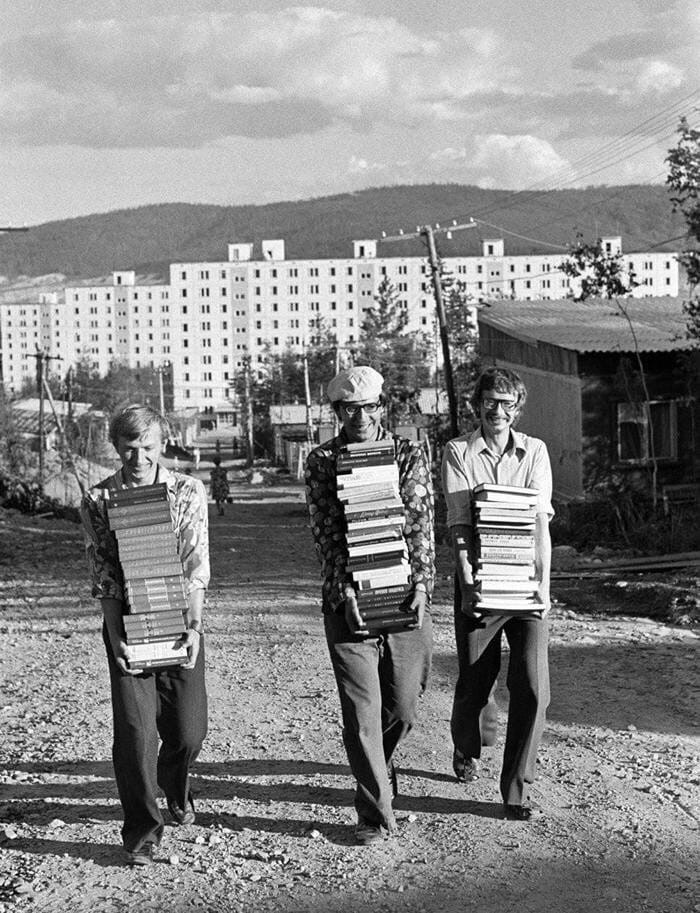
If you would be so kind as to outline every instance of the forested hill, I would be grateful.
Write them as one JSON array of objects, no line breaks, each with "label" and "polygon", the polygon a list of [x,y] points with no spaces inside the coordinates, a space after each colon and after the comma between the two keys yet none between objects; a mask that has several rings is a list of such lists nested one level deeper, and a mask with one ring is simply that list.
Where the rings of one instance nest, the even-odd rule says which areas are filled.
[{"label": "forested hill", "polygon": [[[375,238],[414,230],[417,225],[481,219],[476,229],[457,232],[450,241],[443,235],[439,242],[442,255],[480,254],[480,239],[504,237],[507,253],[554,252],[575,240],[578,231],[589,241],[603,235],[621,235],[625,252],[678,249],[686,224],[672,212],[667,189],[661,185],[637,185],[537,192],[512,192],[452,184],[386,187],[303,201],[274,203],[262,206],[223,206],[174,203],[140,207],[37,225],[27,232],[0,235],[0,276],[10,279],[60,273],[71,279],[101,277],[116,269],[135,269],[142,275],[166,276],[169,262],[226,260],[228,242],[254,241],[258,245],[264,239],[285,239],[287,258],[352,257],[352,240]],[[388,256],[423,253],[420,241],[380,244],[378,254]]]}]

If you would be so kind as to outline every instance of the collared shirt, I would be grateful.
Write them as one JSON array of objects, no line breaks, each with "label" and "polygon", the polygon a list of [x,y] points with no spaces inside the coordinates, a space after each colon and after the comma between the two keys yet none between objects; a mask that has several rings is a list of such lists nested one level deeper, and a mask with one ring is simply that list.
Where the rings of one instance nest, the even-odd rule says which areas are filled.
[{"label": "collared shirt", "polygon": [[[170,471],[159,464],[156,481],[166,483],[170,508],[179,556],[182,563],[186,590],[188,596],[194,590],[207,588],[210,576],[208,537],[208,515],[206,491],[202,482],[188,475]],[[121,468],[115,473],[92,488],[84,496],[80,510],[92,583],[92,595],[98,598],[123,599],[123,577],[119,563],[116,537],[109,527],[107,515],[107,492],[126,488]]]},{"label": "collared shirt", "polygon": [[[305,476],[307,502],[309,509],[311,530],[321,566],[323,605],[324,612],[335,612],[344,601],[345,588],[352,585],[351,573],[347,571],[348,550],[345,535],[347,529],[342,505],[337,496],[337,459],[341,448],[348,443],[345,433],[341,430],[341,434],[313,450],[307,460]],[[399,473],[399,490],[405,511],[404,537],[407,544],[413,585],[423,584],[429,595],[432,591],[434,578],[433,485],[425,449],[423,444],[394,436],[381,427],[378,439],[393,438]]]},{"label": "collared shirt", "polygon": [[554,512],[551,504],[552,486],[552,477],[549,457],[544,442],[511,429],[509,445],[502,455],[494,454],[488,447],[480,429],[448,441],[444,453],[442,467],[443,490],[447,506],[447,526],[472,525],[471,507],[473,488],[480,483],[491,483],[538,489],[539,493],[536,506],[537,513],[545,513],[551,518]]}]

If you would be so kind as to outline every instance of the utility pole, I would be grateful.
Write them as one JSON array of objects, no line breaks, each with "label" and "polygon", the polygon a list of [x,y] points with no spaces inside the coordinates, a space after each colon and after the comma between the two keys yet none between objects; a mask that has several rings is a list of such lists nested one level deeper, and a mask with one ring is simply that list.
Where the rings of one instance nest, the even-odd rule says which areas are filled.
[{"label": "utility pole", "polygon": [[448,397],[451,425],[451,433],[454,438],[459,435],[458,413],[451,362],[449,339],[442,290],[440,272],[432,226],[424,226],[420,232],[425,238],[427,242],[430,267],[432,272],[433,286],[442,348],[446,389]]},{"label": "utility pole", "polygon": [[253,412],[251,396],[250,374],[251,370],[250,358],[248,355],[244,360],[244,392],[246,415],[246,436],[247,452],[246,465],[250,468],[253,464],[253,460],[254,456],[253,451],[254,444],[253,431]]},{"label": "utility pole", "polygon": [[44,405],[44,395],[46,382],[45,377],[45,364],[50,360],[60,360],[60,356],[51,356],[44,350],[37,347],[37,351],[30,356],[36,358],[36,379],[39,404],[39,486],[43,489],[44,474],[45,452]]},{"label": "utility pole", "polygon": [[163,377],[162,375],[163,369],[161,365],[159,365],[157,371],[159,383],[159,397],[160,411],[161,415],[165,415],[164,390],[163,381]]},{"label": "utility pole", "polygon": [[313,426],[311,414],[311,404],[310,387],[308,363],[308,358],[304,347],[303,356],[304,389],[305,397],[305,402],[306,432],[307,442],[312,445],[314,435],[313,430]]}]

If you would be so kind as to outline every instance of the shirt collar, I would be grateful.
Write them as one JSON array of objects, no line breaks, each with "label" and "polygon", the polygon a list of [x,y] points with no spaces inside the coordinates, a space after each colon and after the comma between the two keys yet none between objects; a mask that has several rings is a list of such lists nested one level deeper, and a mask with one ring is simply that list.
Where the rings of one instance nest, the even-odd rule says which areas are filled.
[{"label": "shirt collar", "polygon": [[[525,435],[511,428],[509,443],[505,453],[512,452],[521,459],[527,451],[527,440]],[[468,436],[467,445],[467,449],[476,454],[489,449],[486,443],[480,426]]]},{"label": "shirt collar", "polygon": [[[159,484],[166,483],[169,489],[176,483],[176,476],[166,467],[162,464],[158,463],[157,471],[154,484]],[[126,484],[124,480],[122,467],[120,467],[116,472],[114,477],[117,483],[120,488],[127,488]]]}]

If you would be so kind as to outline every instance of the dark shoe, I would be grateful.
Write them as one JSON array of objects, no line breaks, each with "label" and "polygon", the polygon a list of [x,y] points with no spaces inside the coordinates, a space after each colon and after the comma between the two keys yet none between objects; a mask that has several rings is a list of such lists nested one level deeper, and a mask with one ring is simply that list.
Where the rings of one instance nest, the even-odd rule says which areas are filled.
[{"label": "dark shoe", "polygon": [[528,806],[515,804],[504,804],[505,816],[507,820],[527,822],[542,817],[542,813],[540,809]]},{"label": "dark shoe", "polygon": [[152,864],[154,860],[155,844],[150,841],[145,841],[136,851],[127,851],[127,857],[129,864],[133,867],[140,867]]},{"label": "dark shoe", "polygon": [[476,781],[479,777],[479,765],[476,759],[463,755],[459,749],[455,748],[453,755],[453,768],[455,776],[458,781],[463,783]]},{"label": "dark shoe", "polygon": [[396,768],[393,762],[390,761],[387,765],[387,773],[391,787],[392,791],[392,795],[394,799],[398,796],[398,781]]},{"label": "dark shoe", "polygon": [[381,825],[374,824],[358,816],[358,821],[355,828],[355,836],[357,844],[366,846],[383,840],[385,833]]},{"label": "dark shoe", "polygon": [[172,818],[173,824],[180,826],[184,826],[194,824],[195,820],[195,812],[191,801],[187,802],[184,812],[175,800],[168,800],[167,805]]}]

